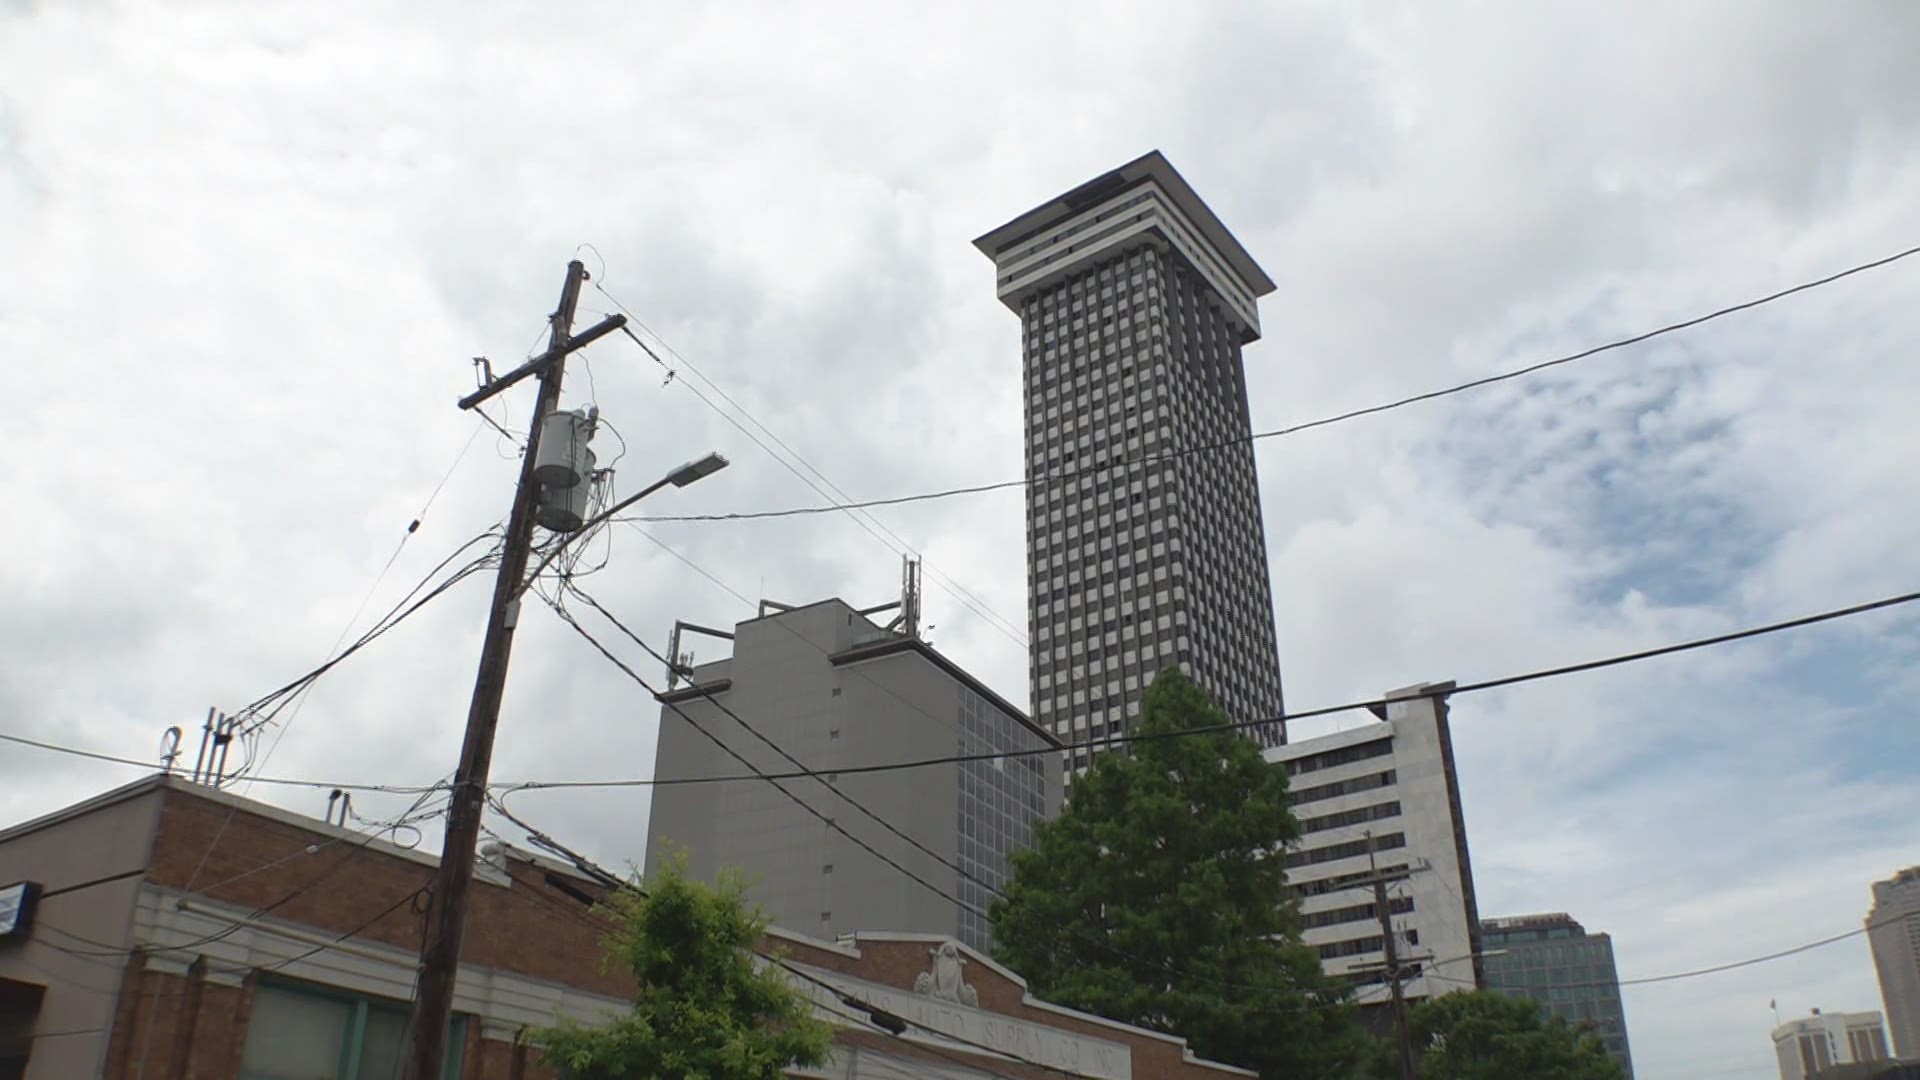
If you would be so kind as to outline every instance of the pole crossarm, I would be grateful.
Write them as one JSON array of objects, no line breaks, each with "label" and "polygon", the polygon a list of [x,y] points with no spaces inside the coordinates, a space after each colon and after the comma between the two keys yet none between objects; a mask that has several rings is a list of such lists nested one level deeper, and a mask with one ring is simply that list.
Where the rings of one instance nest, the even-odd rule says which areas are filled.
[{"label": "pole crossarm", "polygon": [[628,320],[621,314],[613,314],[578,334],[572,335],[542,353],[459,400],[458,407],[463,410],[471,409],[528,377],[542,372],[553,362],[624,326]]}]

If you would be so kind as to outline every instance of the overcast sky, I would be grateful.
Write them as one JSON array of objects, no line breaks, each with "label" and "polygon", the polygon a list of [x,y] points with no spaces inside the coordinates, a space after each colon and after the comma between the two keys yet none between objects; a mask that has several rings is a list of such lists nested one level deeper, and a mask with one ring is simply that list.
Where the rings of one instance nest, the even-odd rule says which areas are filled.
[{"label": "overcast sky", "polygon": [[[503,369],[533,346],[576,246],[599,284],[848,493],[863,499],[1020,476],[1018,330],[971,239],[1036,203],[1155,147],[1164,150],[1278,282],[1247,360],[1255,427],[1276,427],[1502,370],[1718,307],[1920,243],[1920,8],[1900,3],[1321,5],[790,5],[210,5],[181,6],[0,3],[0,499],[11,511],[0,575],[0,730],[141,759],[212,704],[232,709],[317,664],[367,595],[383,610],[457,545],[504,516],[516,470],[509,444],[454,407],[482,353]],[[1308,709],[1426,680],[1477,680],[1785,618],[1920,588],[1914,401],[1920,400],[1920,259],[1689,332],[1501,386],[1261,444],[1258,457],[1288,705]],[[1919,620],[1893,612],[1707,652],[1456,699],[1454,727],[1480,908],[1487,916],[1560,909],[1613,936],[1623,978],[1736,961],[1859,927],[1873,880],[1920,860]],[[322,680],[266,766],[268,775],[394,783],[432,781],[453,767],[484,618],[487,582],[470,581]],[[1880,1009],[1868,951],[1859,937],[1782,962],[1627,992],[1630,1035],[1642,1079],[1773,1076],[1769,1011]],[[523,619],[493,775],[499,779],[648,776],[657,710],[541,608]],[[760,510],[820,500],[623,338],[573,363],[565,400],[598,404],[629,444],[617,475],[627,491],[712,448],[734,467],[646,504],[653,513]],[[743,596],[881,602],[896,591],[898,556],[843,516],[657,527],[655,536]],[[1025,628],[1022,494],[1006,491],[882,511],[881,520],[1015,627]],[[674,618],[724,625],[752,608],[626,528],[591,590],[657,646]],[[640,855],[649,799],[633,790],[519,795],[516,810],[610,862]],[[136,777],[139,770],[10,746],[0,750],[0,822],[15,822]],[[1024,646],[935,587],[926,602],[934,643],[1015,701],[1026,701]],[[254,795],[318,815],[325,792],[260,788]],[[518,389],[491,412],[520,431],[533,393]],[[450,467],[452,473],[384,580],[379,572]],[[589,287],[582,324],[613,308]]]}]

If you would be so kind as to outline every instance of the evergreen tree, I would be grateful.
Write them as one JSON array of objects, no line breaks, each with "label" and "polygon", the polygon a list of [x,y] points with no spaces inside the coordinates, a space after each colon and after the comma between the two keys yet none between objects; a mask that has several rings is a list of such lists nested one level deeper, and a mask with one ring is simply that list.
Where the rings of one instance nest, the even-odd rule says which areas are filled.
[{"label": "evergreen tree", "polygon": [[1073,783],[1062,815],[1036,827],[1033,848],[1014,854],[1011,883],[991,910],[997,958],[1025,978],[1040,997],[1117,1020],[1186,1037],[1195,1053],[1278,1077],[1352,1075],[1363,1071],[1373,1049],[1322,974],[1316,952],[1301,944],[1297,914],[1287,895],[1283,850],[1300,835],[1288,805],[1285,767],[1265,761],[1256,743],[1232,731],[1154,738],[1228,722],[1200,689],[1177,671],[1168,670],[1148,688],[1130,752],[1107,752]]},{"label": "evergreen tree", "polygon": [[833,1037],[833,1026],[814,1018],[809,997],[772,966],[756,966],[753,954],[768,921],[746,901],[743,879],[728,874],[714,887],[686,879],[684,855],[670,859],[639,888],[616,891],[604,905],[621,923],[608,940],[607,966],[631,970],[639,987],[630,1011],[593,1027],[569,1020],[535,1034],[545,1062],[583,1080],[650,1078],[674,1080],[783,1080],[790,1064],[809,1066],[824,1063]]}]

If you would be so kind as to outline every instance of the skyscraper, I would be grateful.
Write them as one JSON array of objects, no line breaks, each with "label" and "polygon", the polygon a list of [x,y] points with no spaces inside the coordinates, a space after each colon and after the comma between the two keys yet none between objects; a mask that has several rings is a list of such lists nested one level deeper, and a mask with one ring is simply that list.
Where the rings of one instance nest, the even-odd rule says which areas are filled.
[{"label": "skyscraper", "polygon": [[1920,1058],[1920,865],[1902,870],[1889,880],[1873,883],[1874,905],[1867,917],[1868,936],[1879,979],[1887,1023],[1898,1055]]},{"label": "skyscraper", "polygon": [[1633,1072],[1616,964],[1609,934],[1587,932],[1578,921],[1563,913],[1552,914],[1486,919],[1481,924],[1481,946],[1487,951],[1482,961],[1488,988],[1511,997],[1524,997],[1540,1003],[1544,1013],[1592,1028],[1629,1080]]},{"label": "skyscraper", "polygon": [[[1275,285],[1161,153],[1154,151],[1023,214],[974,241],[996,263],[998,298],[1022,320],[1026,451],[1030,666],[1034,720],[1066,742],[1121,734],[1135,722],[1141,691],[1159,671],[1177,665],[1237,720],[1279,716],[1283,699],[1241,348],[1261,336],[1256,301]],[[1277,722],[1257,732],[1268,746],[1285,741]]]}]

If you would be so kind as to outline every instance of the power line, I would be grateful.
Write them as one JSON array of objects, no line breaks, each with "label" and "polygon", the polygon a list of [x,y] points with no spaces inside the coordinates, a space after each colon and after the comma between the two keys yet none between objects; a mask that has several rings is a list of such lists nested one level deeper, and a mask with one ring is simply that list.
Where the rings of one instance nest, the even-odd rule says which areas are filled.
[{"label": "power line", "polygon": [[[962,911],[984,920],[990,919],[989,913],[952,894],[873,847],[762,771],[695,720],[676,703],[663,696],[580,625],[562,602],[540,595],[561,618],[603,656],[715,746],[777,790],[823,824],[902,875]],[[829,782],[825,785],[840,799],[900,839],[1001,899],[1005,894],[904,833]],[[1083,941],[1120,959],[1153,966],[1172,975],[1204,981],[1234,989],[1263,989],[1259,987],[1183,970],[1152,958],[1130,953],[1092,935],[1074,931]],[[705,698],[747,731],[799,768],[805,767],[705,690],[696,686]],[[651,654],[653,650],[592,599],[574,589],[610,622]],[[1051,747],[1043,752],[1058,752]]]},{"label": "power line", "polygon": [[[525,831],[530,843],[559,852],[584,873],[610,889],[628,888],[643,896],[645,890],[620,879],[548,836],[508,810],[500,800],[490,800],[490,806]],[[767,963],[787,969],[789,973],[830,990],[844,1002],[869,1011],[867,1016],[855,1016],[815,1001],[815,1005],[835,1016],[873,1027],[877,1031],[899,1038],[901,1033],[875,1021],[872,1017],[885,1012],[862,1002],[855,1002],[830,985],[790,966],[782,957],[757,949],[749,949]],[[610,922],[596,920],[576,902],[572,906],[539,890],[529,890],[527,895],[549,909],[569,917],[603,934],[609,929]],[[935,1032],[940,1037],[984,1049],[994,1054],[1052,1071],[1060,1070],[942,1032]],[[951,1061],[977,1069],[983,1066],[942,1052],[936,1047],[915,1043],[919,1048]],[[886,1012],[902,1025],[921,1026]],[[484,832],[502,842],[507,842],[492,830],[483,828]],[[987,1075],[1013,1080],[989,1069]],[[1081,1076],[1076,1073],[1064,1073],[1070,1076]]]},{"label": "power line", "polygon": [[[748,607],[759,611],[758,605],[682,553],[639,526],[630,522],[622,522],[646,539]],[[954,723],[928,710],[885,683],[871,678],[856,665],[844,670],[912,711],[953,732],[959,737],[966,737]],[[800,643],[824,656],[829,656],[829,650],[783,620],[775,618],[772,623]]]},{"label": "power line", "polygon": [[[431,508],[479,436],[482,427],[476,425],[454,459],[404,530],[397,544],[328,651],[328,657],[336,653],[393,567]],[[262,768],[277,749],[309,698],[313,683],[309,683],[296,693],[286,721],[276,733],[260,760]],[[250,754],[242,770],[251,768],[254,764]],[[247,745],[251,748],[253,735],[249,733]]]},{"label": "power line", "polygon": [[[256,967],[248,965],[230,967],[209,965],[208,970],[228,975],[251,975],[275,972],[324,951],[329,950],[362,933],[421,895],[430,891],[430,887],[422,886],[406,894],[362,923],[304,951],[273,963]],[[126,951],[126,956],[139,952],[150,953],[171,952],[197,947],[200,942],[166,946],[148,946]],[[156,988],[153,994],[141,996],[153,1002],[165,997],[183,996],[192,992],[189,988],[163,994]],[[69,977],[54,975],[63,981],[102,994],[119,993],[119,989],[101,990],[87,986]],[[58,951],[78,955],[47,942],[41,943]],[[51,1034],[82,1034],[91,1032],[59,1032]]]},{"label": "power line", "polygon": [[[899,863],[856,836],[777,781],[770,781],[773,787],[806,812],[868,853],[932,892],[946,898],[981,917],[985,915]],[[657,700],[663,697],[648,682],[595,638],[558,602],[548,599],[549,604],[572,629],[625,674]],[[753,764],[706,729],[674,702],[661,701],[671,710],[697,732],[742,766],[757,772]]]},{"label": "power line", "polygon": [[1268,439],[1279,438],[1473,390],[1642,343],[1752,309],[1920,254],[1920,247],[1913,247],[1824,276],[1651,330],[1508,371],[1305,422],[1205,444],[1055,472],[1043,476],[963,486],[922,493],[844,503],[767,511],[693,515],[636,516],[630,519],[643,522],[711,522],[793,517],[916,503],[1042,484],[1054,484],[1124,469],[1216,451]]},{"label": "power line", "polygon": [[[307,788],[338,788],[344,791],[358,791],[400,794],[416,794],[445,785],[398,785],[361,782],[273,777],[251,777],[251,781],[258,784],[292,786]],[[81,748],[52,743],[0,732],[0,740],[44,750],[111,763],[136,767],[157,772],[154,762],[111,755]]]},{"label": "power line", "polygon": [[[851,520],[893,553],[902,556],[909,552],[918,557],[936,584],[997,631],[1024,648],[1028,645],[1025,635],[977,595],[954,579],[933,567],[920,550],[913,547],[876,517],[851,504],[851,497],[711,380],[676,352],[680,365],[691,371],[784,450],[801,466],[820,479],[816,482],[689,383],[681,381],[689,391],[829,503],[844,510]],[[661,367],[674,370],[629,327],[621,330]],[[618,300],[601,291],[637,324],[639,319]]]},{"label": "power line", "polygon": [[[756,950],[756,954],[794,976],[828,991],[846,1005],[866,1013],[868,1018],[850,1017],[844,1013],[838,1013],[844,1018],[861,1020],[897,1039],[904,1040],[904,1028],[911,1027],[943,1039],[1041,1070],[1080,1080],[1100,1080],[1090,1075],[1043,1063],[894,1014],[862,1000],[780,958]],[[978,1068],[973,1063],[942,1053],[936,1048],[916,1043],[910,1043],[972,1068]],[[992,1076],[1003,1076],[988,1070]]]},{"label": "power line", "polygon": [[[926,846],[869,809],[829,781],[825,787],[843,802],[896,837],[942,865],[997,896],[1003,896],[998,889],[969,872],[961,865]],[[797,769],[807,769],[803,763],[748,722],[704,687],[694,684],[692,688],[710,704],[730,718],[740,727]],[[658,660],[663,658],[588,594],[569,584],[568,591],[590,605],[625,635]],[[962,903],[956,898],[951,898],[956,903]]]},{"label": "power line", "polygon": [[[851,503],[853,498],[742,405],[725,390],[690,362],[669,343],[597,282],[595,287],[624,313],[672,354],[681,366],[691,372],[814,476],[832,492],[824,491],[805,475],[742,428],[742,432],[815,491],[830,502]],[[920,558],[923,566],[941,587],[967,608],[1025,647],[1027,639],[1018,626],[999,614],[992,606],[953,577],[939,570],[917,549],[871,513],[849,509],[848,516],[857,522],[864,518],[892,538],[900,547]],[[662,367],[668,366],[629,329],[628,335]],[[688,389],[717,412],[721,412],[689,383]]]},{"label": "power line", "polygon": [[[1905,920],[1909,915],[1900,913],[1869,922],[1858,928],[1806,943],[1766,954],[1706,967],[1658,975],[1606,981],[1552,984],[1526,987],[1527,991],[1567,989],[1599,989],[1657,984],[1707,976],[1761,964],[1797,955],[1863,935],[1876,928]],[[1460,982],[1464,980],[1434,974],[1439,980]]]},{"label": "power line", "polygon": [[[843,1003],[866,1012],[867,1017],[852,1017],[823,1005],[825,1011],[872,1025],[892,1037],[972,1068],[981,1066],[943,1053],[937,1048],[903,1039],[904,1028],[911,1026],[936,1036],[1032,1067],[1081,1080],[1097,1080],[1092,1077],[1039,1062],[903,1018],[855,998],[816,976],[795,967],[783,958],[758,949],[748,949],[752,954],[794,976],[827,990]],[[513,814],[499,801],[492,801],[494,808],[528,833],[530,841],[559,853],[585,874],[614,889],[632,889],[641,896],[646,896],[644,889],[621,879]],[[878,1022],[883,1017],[892,1024]],[[988,1069],[990,1075],[1003,1076]]]},{"label": "power line", "polygon": [[499,530],[497,526],[468,540],[438,564],[372,628],[344,650],[297,679],[259,698],[240,709],[236,715],[257,717],[261,709],[279,701],[273,711],[255,721],[255,728],[271,722],[286,702],[282,699],[300,690],[397,625],[427,603],[466,577],[487,567],[497,554],[492,552],[467,564],[414,603],[408,605],[437,574],[474,545],[497,536]]},{"label": "power line", "polygon": [[[843,766],[830,771],[840,776],[906,770],[978,761],[1060,753],[1134,743],[1203,736],[1360,710],[1382,708],[1389,704],[1385,698],[1375,698],[1249,720],[1157,733],[1132,733],[1043,748],[989,753],[947,755],[880,764]],[[1447,692],[1453,696],[1606,668],[1757,637],[1920,601],[1920,592],[1912,592],[1856,605],[1719,635],[1584,662],[1456,686]],[[826,770],[804,770],[670,779],[518,781],[509,786],[526,790],[567,788],[646,787],[825,777]]]},{"label": "power line", "polygon": [[1661,975],[1620,980],[1618,986],[1649,985],[1710,975],[1773,961],[1813,950],[1867,933],[1870,929],[1903,919],[1905,915],[1889,917],[1846,932],[1765,955],[1703,968]]},{"label": "power line", "polygon": [[[374,828],[327,867],[272,901],[251,911],[226,929],[191,941],[164,947],[168,951],[198,948],[224,939],[316,888],[336,874],[386,832],[419,821],[429,820],[444,813],[444,807],[423,813],[418,811],[430,793],[423,793],[409,809],[390,821],[368,822]],[[347,837],[334,837],[310,849],[302,847],[285,856],[257,866],[199,890],[198,895],[206,896],[221,886],[300,857],[317,854],[326,848],[346,841]],[[97,950],[61,949],[76,955],[125,957],[136,951],[98,941],[67,931],[56,931],[84,944],[95,946]],[[190,885],[182,891],[184,895],[196,895]]]},{"label": "power line", "polygon": [[[242,738],[250,737],[269,724],[286,705],[326,672],[400,623],[462,580],[488,565],[496,557],[492,552],[468,563],[415,601],[414,597],[444,568],[473,546],[494,536],[496,530],[490,529],[467,541],[440,562],[370,629],[346,649],[300,678],[261,698],[241,710],[240,716],[256,716],[251,724],[241,728]],[[187,883],[184,891],[191,893],[195,883],[240,808],[236,802],[227,812]],[[270,702],[276,702],[264,716],[258,716],[258,709]],[[280,740],[277,736],[267,752],[269,756]],[[253,766],[251,755],[243,770]]]}]

